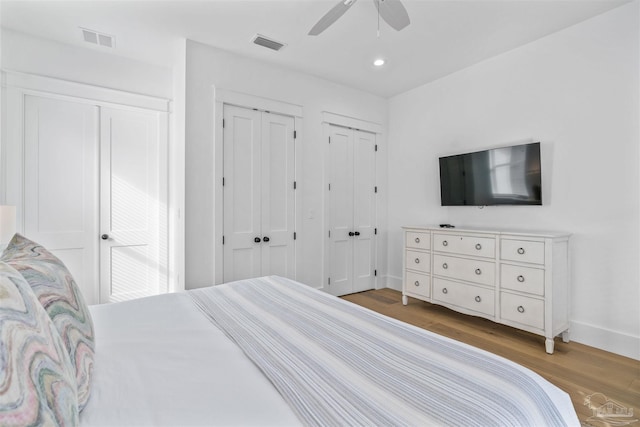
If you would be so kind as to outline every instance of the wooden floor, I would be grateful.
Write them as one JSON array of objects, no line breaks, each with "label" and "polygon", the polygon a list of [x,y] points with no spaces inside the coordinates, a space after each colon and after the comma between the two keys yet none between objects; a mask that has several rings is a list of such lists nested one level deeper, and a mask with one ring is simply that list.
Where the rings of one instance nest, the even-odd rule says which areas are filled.
[{"label": "wooden floor", "polygon": [[[410,298],[407,306],[402,305],[400,292],[389,289],[382,289],[344,296],[344,299],[386,315],[437,333],[475,346],[499,355],[518,363],[536,372],[566,392],[570,395],[579,418],[584,426],[604,426],[609,425],[600,421],[588,420],[593,414],[592,409],[584,404],[587,396],[599,393],[627,408],[633,408],[635,415],[632,419],[640,419],[640,361],[617,355],[574,342],[564,343],[556,337],[554,354],[550,355],[544,351],[544,338],[481,318],[461,314],[446,308]],[[604,403],[602,395],[593,395],[593,403]],[[630,423],[631,427],[640,427],[640,421]]]}]

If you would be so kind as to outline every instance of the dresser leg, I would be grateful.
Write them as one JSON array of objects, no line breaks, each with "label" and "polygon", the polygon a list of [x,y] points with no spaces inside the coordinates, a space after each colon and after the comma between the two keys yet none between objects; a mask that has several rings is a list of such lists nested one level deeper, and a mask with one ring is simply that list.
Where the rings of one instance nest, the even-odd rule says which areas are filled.
[{"label": "dresser leg", "polygon": [[407,305],[408,303],[408,297],[405,295],[403,295],[402,298],[402,303],[403,305]]},{"label": "dresser leg", "polygon": [[568,343],[570,342],[569,331],[570,330],[565,330],[567,331],[562,332],[561,336],[564,343]]},{"label": "dresser leg", "polygon": [[545,342],[546,352],[549,354],[553,354],[554,350],[554,342],[553,338],[546,338]]}]

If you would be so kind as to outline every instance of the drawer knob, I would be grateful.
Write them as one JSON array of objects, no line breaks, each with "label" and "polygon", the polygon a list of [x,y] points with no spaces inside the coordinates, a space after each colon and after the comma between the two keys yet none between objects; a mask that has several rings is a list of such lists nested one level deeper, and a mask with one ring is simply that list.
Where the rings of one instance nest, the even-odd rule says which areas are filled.
[{"label": "drawer knob", "polygon": [[521,283],[525,281],[525,280],[524,276],[520,275],[517,278],[518,282],[522,282]]},{"label": "drawer knob", "polygon": [[443,246],[448,246],[448,241],[446,240],[445,239],[442,243]]},{"label": "drawer knob", "polygon": [[420,285],[419,281],[415,281],[414,284],[416,287],[419,287]]},{"label": "drawer knob", "polygon": [[443,288],[442,291],[442,293],[446,294],[448,293],[448,289],[447,288]]},{"label": "drawer knob", "polygon": [[415,243],[420,243],[420,238],[416,237],[415,239]]},{"label": "drawer knob", "polygon": [[420,263],[420,259],[419,258],[415,258],[415,263],[418,264]]},{"label": "drawer knob", "polygon": [[477,275],[481,275],[482,274],[481,269],[477,268],[475,271],[476,276]]},{"label": "drawer knob", "polygon": [[517,251],[517,253],[521,255],[525,254],[525,249],[521,247],[522,248],[518,248]]},{"label": "drawer knob", "polygon": [[477,250],[481,250],[482,249],[482,245],[479,243],[478,242],[475,246],[476,251]]},{"label": "drawer knob", "polygon": [[444,269],[448,269],[448,265],[447,263],[443,263],[442,268]]},{"label": "drawer knob", "polygon": [[476,296],[475,299],[475,301],[479,303],[480,301],[481,303],[481,298],[480,296]]},{"label": "drawer knob", "polygon": [[520,313],[524,313],[525,311],[524,307],[523,306],[519,306],[518,305],[517,310]]}]

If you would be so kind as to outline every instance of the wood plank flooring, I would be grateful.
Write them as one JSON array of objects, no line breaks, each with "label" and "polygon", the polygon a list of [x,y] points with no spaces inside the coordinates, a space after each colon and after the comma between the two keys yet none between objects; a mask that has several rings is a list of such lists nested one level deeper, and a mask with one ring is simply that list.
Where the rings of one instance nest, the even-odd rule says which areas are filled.
[{"label": "wood plank flooring", "polygon": [[[390,289],[381,289],[343,296],[344,299],[391,317],[486,350],[516,362],[536,372],[566,392],[570,395],[581,423],[585,426],[609,426],[600,419],[588,419],[594,415],[591,407],[585,405],[585,398],[598,392],[628,409],[633,409],[635,416],[631,419],[640,419],[640,361],[624,357],[575,342],[563,343],[561,339],[556,338],[554,355],[550,355],[545,352],[543,337],[503,325],[497,324],[485,319],[461,314],[443,307],[410,298],[407,306],[402,305],[400,292]],[[603,403],[604,396],[594,395],[592,403]],[[640,420],[629,424],[632,427],[640,427]]]}]

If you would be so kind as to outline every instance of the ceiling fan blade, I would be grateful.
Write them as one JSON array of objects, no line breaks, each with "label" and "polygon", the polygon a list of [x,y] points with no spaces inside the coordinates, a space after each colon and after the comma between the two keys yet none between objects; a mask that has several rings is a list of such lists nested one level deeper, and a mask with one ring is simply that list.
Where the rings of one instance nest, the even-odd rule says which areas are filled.
[{"label": "ceiling fan blade", "polygon": [[342,0],[336,5],[319,20],[309,32],[308,35],[318,35],[325,30],[342,16],[357,0]]},{"label": "ceiling fan blade", "polygon": [[393,28],[398,31],[401,30],[410,24],[410,20],[407,12],[400,0],[373,0],[378,10],[381,17]]}]

